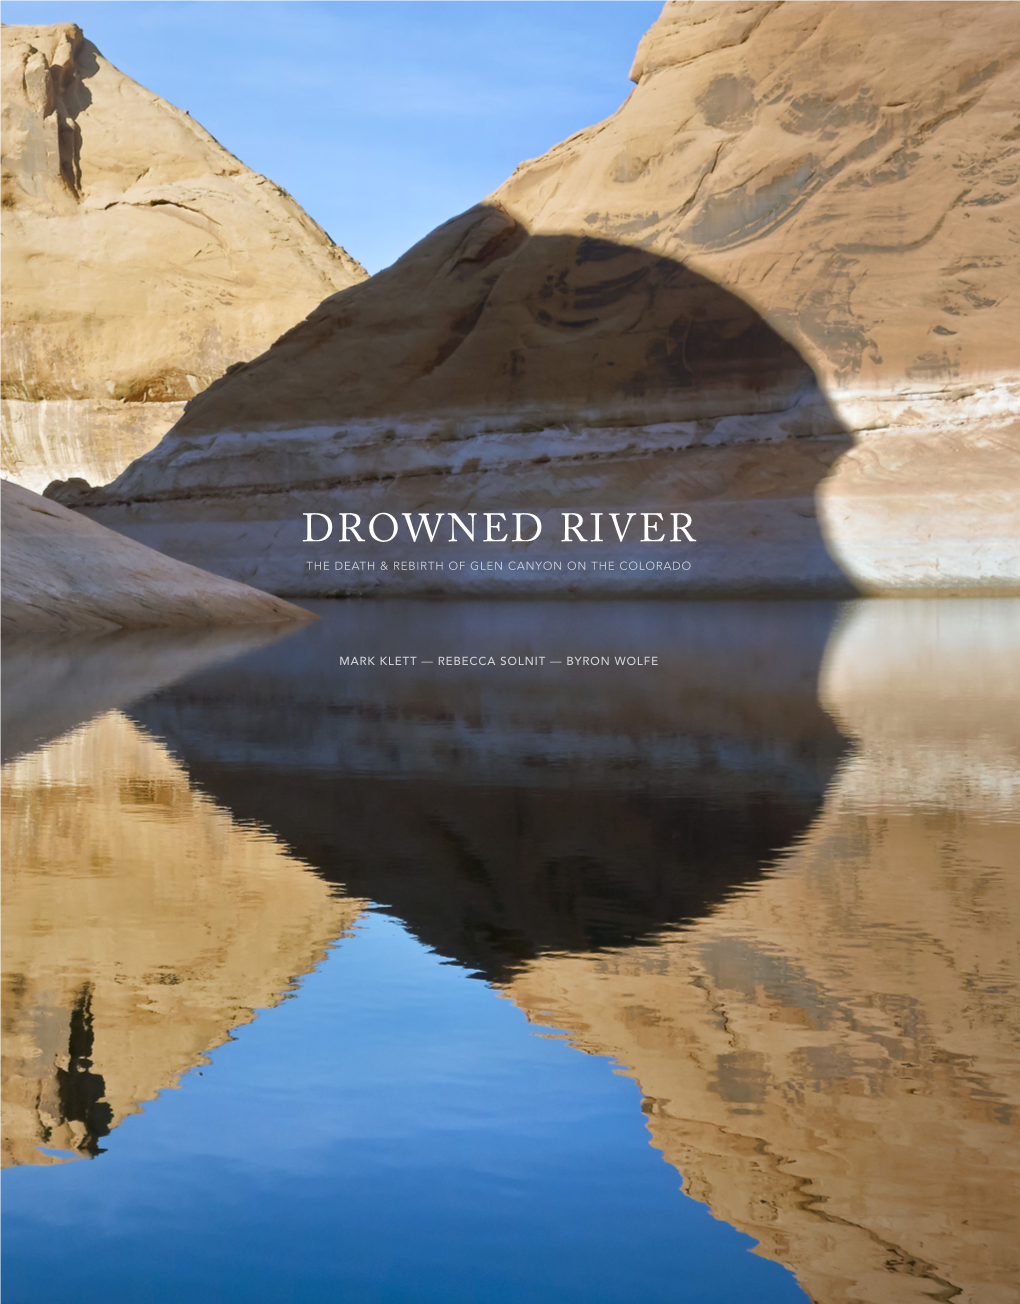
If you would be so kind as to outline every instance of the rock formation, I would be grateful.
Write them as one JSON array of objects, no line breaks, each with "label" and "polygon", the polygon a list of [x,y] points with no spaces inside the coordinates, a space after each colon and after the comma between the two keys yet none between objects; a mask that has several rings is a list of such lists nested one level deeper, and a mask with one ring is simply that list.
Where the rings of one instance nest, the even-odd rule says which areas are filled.
[{"label": "rock formation", "polygon": [[277,598],[164,556],[6,480],[2,482],[3,591],[0,621],[4,635],[178,625],[276,624],[313,619],[309,612]]},{"label": "rock formation", "polygon": [[863,603],[834,634],[822,673],[822,699],[857,742],[813,825],[764,880],[749,886],[695,925],[663,936],[658,945],[590,956],[553,954],[532,960],[505,988],[536,1023],[566,1030],[574,1044],[625,1065],[641,1086],[652,1142],[683,1177],[684,1190],[761,1243],[758,1251],[791,1267],[814,1304],[895,1304],[950,1299],[966,1304],[1007,1304],[1020,1280],[1020,1221],[1013,1193],[1020,1177],[1017,926],[1020,915],[1016,854],[1020,814],[1020,603]]},{"label": "rock formation", "polygon": [[47,27],[5,26],[2,30],[3,143],[3,474],[39,492],[54,478],[80,477],[103,484],[157,443],[190,398],[230,367],[259,353],[326,295],[362,280],[366,273],[315,224],[283,190],[238,162],[187,114],[144,89],[113,67],[72,23]]},{"label": "rock formation", "polygon": [[190,787],[186,774],[159,744],[113,710],[87,726],[4,768],[3,1152],[3,1164],[51,1164],[100,1153],[104,1136],[197,1064],[259,1009],[275,1005],[355,921],[363,904],[340,896],[261,829],[234,825],[229,815]]},{"label": "rock formation", "polygon": [[[591,559],[690,559],[690,571],[603,576],[600,591],[832,591],[1020,589],[1018,367],[1016,112],[1020,43],[1013,7],[1000,3],[762,3],[670,3],[642,43],[631,75],[638,85],[616,115],[523,165],[487,202],[438,229],[384,273],[331,297],[262,355],[203,392],[161,444],[99,495],[78,500],[105,522],[178,555],[287,594],[422,590],[422,575],[308,569],[310,560],[445,558],[448,570],[428,583],[454,591],[520,592],[510,574],[449,575],[450,559],[497,555],[487,547],[304,543],[303,511],[401,514],[406,511],[687,511],[696,523],[694,548],[588,547]],[[558,554],[548,534],[515,555],[550,561]],[[577,583],[552,567],[535,585],[564,593]]]}]

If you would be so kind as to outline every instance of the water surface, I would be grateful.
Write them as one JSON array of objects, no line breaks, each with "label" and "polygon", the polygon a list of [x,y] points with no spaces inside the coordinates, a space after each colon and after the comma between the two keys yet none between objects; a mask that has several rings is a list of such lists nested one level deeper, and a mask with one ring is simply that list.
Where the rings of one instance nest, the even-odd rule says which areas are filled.
[{"label": "water surface", "polygon": [[[14,715],[4,773],[4,1132],[7,1289],[12,1300],[704,1301],[1017,1300],[1018,852],[1020,845],[1020,604],[1011,600],[853,603],[318,603],[321,621],[277,641],[116,637],[15,647],[4,672]],[[440,656],[493,654],[496,666],[440,666]],[[578,655],[608,656],[610,665],[568,666]],[[657,665],[616,665],[625,655],[656,656]]]}]

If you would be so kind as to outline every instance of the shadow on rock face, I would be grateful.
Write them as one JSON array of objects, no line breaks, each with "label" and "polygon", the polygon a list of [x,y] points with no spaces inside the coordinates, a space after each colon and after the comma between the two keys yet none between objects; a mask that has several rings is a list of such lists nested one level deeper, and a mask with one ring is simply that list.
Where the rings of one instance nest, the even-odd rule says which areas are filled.
[{"label": "shadow on rock face", "polygon": [[[480,206],[443,225],[385,272],[331,297],[255,361],[239,366],[191,402],[175,431],[190,435],[226,428],[254,430],[316,422],[354,421],[383,414],[412,420],[434,414],[509,431],[558,423],[604,425],[707,419],[785,409],[817,383],[809,364],[745,301],[679,261],[595,236],[531,234],[500,208]],[[839,422],[830,411],[815,417],[825,433],[839,433]]]},{"label": "shadow on rock face", "polygon": [[[848,594],[852,589],[827,554],[814,514],[814,490],[851,442],[804,358],[744,300],[676,260],[595,236],[531,234],[501,208],[482,205],[440,227],[389,269],[328,299],[259,358],[233,369],[195,399],[162,443],[101,492],[58,484],[47,491],[164,552],[280,593],[329,596],[377,589],[379,577],[307,573],[303,513],[452,511],[549,513],[549,530],[520,554],[544,561],[562,553],[560,512],[687,511],[700,527],[693,574],[603,580],[602,591]],[[515,588],[504,573],[465,589],[463,580],[439,579],[441,592],[511,593]],[[422,556],[420,547],[399,536],[384,555],[395,560]],[[389,578],[386,592],[421,593],[421,580]],[[543,591],[566,593],[572,588],[562,575],[543,580]],[[627,542],[614,553],[620,561],[649,553]],[[429,557],[454,556],[438,541]]]}]

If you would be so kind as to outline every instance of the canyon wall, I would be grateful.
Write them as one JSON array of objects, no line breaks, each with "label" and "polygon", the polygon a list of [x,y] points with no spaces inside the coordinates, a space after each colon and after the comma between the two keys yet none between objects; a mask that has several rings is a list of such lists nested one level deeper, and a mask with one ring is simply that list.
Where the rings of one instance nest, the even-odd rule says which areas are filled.
[{"label": "canyon wall", "polygon": [[[1018,395],[1017,120],[1020,37],[1008,3],[762,3],[670,3],[642,42],[631,75],[637,86],[617,113],[522,166],[484,203],[439,228],[385,272],[329,298],[265,353],[203,391],[160,445],[100,494],[61,493],[107,523],[169,552],[282,593],[422,592],[421,574],[336,569],[334,560],[438,558],[447,564],[427,585],[455,592],[520,592],[510,572],[450,576],[449,561],[496,551],[455,545],[305,543],[303,514],[498,511],[686,511],[697,546],[586,545],[593,560],[689,559],[691,566],[603,576],[600,591],[716,592],[1013,591],[1020,588]],[[557,555],[548,535],[501,552],[549,563]],[[547,592],[572,592],[573,581],[550,564],[540,582]]]},{"label": "canyon wall", "polygon": [[184,403],[230,367],[258,354],[325,296],[365,278],[365,272],[276,185],[246,168],[189,116],[117,71],[73,23],[46,27],[6,25],[1,32],[3,97],[2,225],[4,246],[2,408],[3,474],[39,492],[53,479],[81,477],[94,484],[107,482],[155,444],[182,413]]}]

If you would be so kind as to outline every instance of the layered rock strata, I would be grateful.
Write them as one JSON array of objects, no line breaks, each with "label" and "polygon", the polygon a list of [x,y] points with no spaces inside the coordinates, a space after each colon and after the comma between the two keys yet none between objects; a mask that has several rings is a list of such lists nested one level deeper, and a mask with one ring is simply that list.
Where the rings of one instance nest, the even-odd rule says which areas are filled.
[{"label": "layered rock strata", "polygon": [[171,559],[6,480],[2,484],[3,589],[0,622],[5,635],[179,625],[277,624],[313,619],[307,611],[275,597]]},{"label": "layered rock strata", "polygon": [[[422,590],[422,574],[381,574],[381,560],[444,560],[427,582],[444,590],[521,592],[509,569],[450,574],[449,561],[511,558],[491,547],[305,543],[303,511],[374,513],[497,511],[687,511],[695,521],[696,548],[587,544],[587,559],[627,564],[599,578],[600,591],[728,592],[949,591],[1006,591],[1020,586],[1018,370],[1017,159],[1018,33],[1009,4],[769,3],[670,3],[642,43],[631,75],[638,85],[616,115],[525,164],[483,205],[441,227],[382,275],[330,298],[263,355],[202,393],[159,447],[84,506],[108,523],[186,559],[200,555],[218,570],[289,594]],[[516,556],[550,564],[528,587],[563,592],[577,586],[549,532],[536,545],[515,544]],[[373,558],[375,571],[343,564]]]},{"label": "layered rock strata", "polygon": [[363,279],[366,273],[276,185],[246,168],[189,116],[120,73],[72,23],[47,27],[5,26],[2,31],[3,139],[3,474],[37,491],[56,478],[79,476],[94,484],[107,482],[154,445],[180,415],[184,403],[232,365],[257,355],[323,297]]}]

